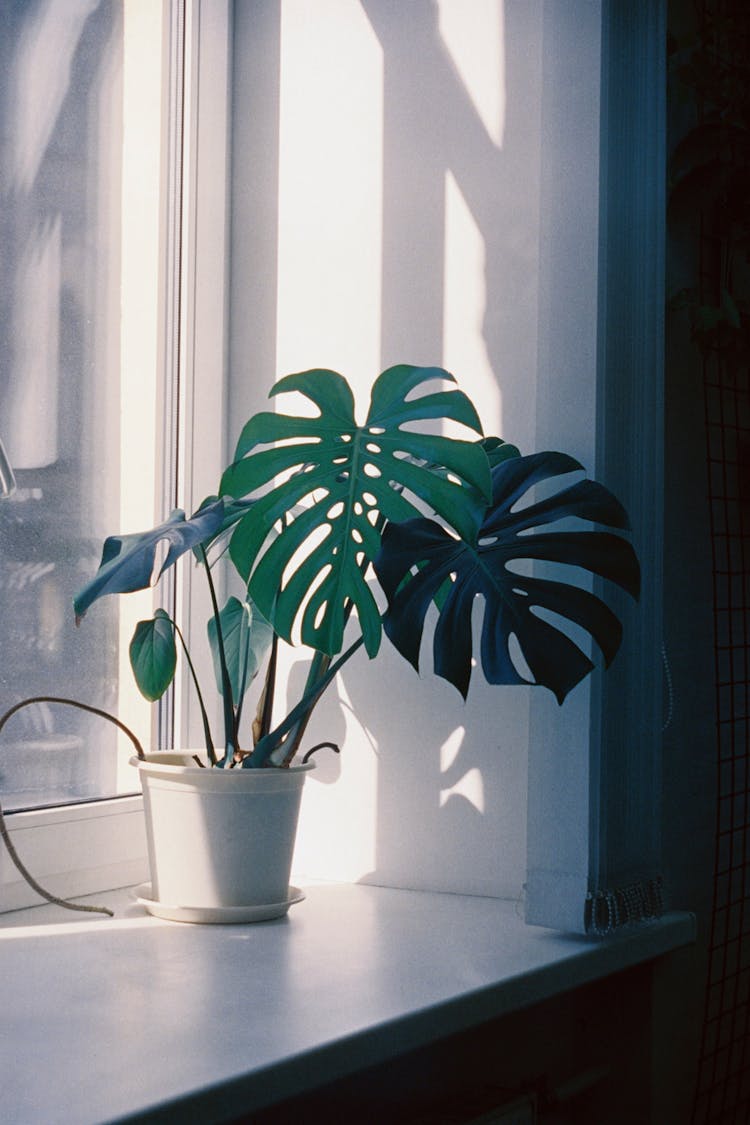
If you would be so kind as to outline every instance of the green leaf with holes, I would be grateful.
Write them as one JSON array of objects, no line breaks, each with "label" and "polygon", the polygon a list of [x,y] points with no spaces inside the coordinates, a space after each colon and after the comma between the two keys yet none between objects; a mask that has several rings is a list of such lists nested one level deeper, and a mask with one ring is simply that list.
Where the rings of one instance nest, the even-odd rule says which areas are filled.
[{"label": "green leaf with holes", "polygon": [[[315,417],[263,412],[250,419],[240,437],[234,462],[223,475],[220,493],[236,498],[253,496],[256,502],[235,528],[230,543],[231,558],[248,585],[249,596],[282,637],[290,641],[297,622],[302,642],[332,657],[341,650],[348,611],[355,608],[369,656],[375,656],[381,640],[381,615],[366,578],[367,569],[380,548],[381,529],[385,521],[411,518],[420,513],[419,501],[468,538],[476,533],[492,491],[488,456],[480,442],[424,432],[424,423],[457,422],[481,435],[481,423],[467,395],[455,388],[426,389],[429,382],[455,383],[452,375],[442,369],[401,365],[384,370],[373,386],[368,414],[363,424],[356,422],[353,394],[345,378],[332,370],[316,369],[284,377],[272,388],[271,395],[298,391],[316,408]],[[435,473],[433,464],[441,465],[446,472]]]},{"label": "green leaf with holes", "polygon": [[[475,657],[480,661],[486,681],[492,684],[536,683],[551,689],[561,704],[567,693],[593,669],[592,661],[564,631],[565,620],[593,636],[608,666],[619,648],[622,631],[619,619],[598,596],[578,586],[570,572],[563,569],[559,580],[515,572],[513,564],[537,559],[606,578],[637,598],[640,581],[639,563],[630,542],[622,534],[588,529],[587,524],[603,525],[617,533],[628,530],[628,517],[617,499],[596,481],[582,479],[536,502],[524,503],[534,485],[581,469],[581,465],[568,455],[552,451],[501,460],[493,469],[493,498],[478,534],[471,539],[457,538],[433,520],[419,518],[387,526],[375,568],[389,604],[384,623],[386,634],[402,655],[419,671],[426,616],[438,592],[449,591],[441,600],[432,646],[434,671],[467,695]],[[481,603],[482,629],[479,651],[475,654],[471,612],[477,599]],[[510,648],[514,636],[532,676],[531,681],[518,667]],[[586,530],[545,528],[570,517],[582,522]],[[552,623],[544,618],[544,613],[553,614]]]}]

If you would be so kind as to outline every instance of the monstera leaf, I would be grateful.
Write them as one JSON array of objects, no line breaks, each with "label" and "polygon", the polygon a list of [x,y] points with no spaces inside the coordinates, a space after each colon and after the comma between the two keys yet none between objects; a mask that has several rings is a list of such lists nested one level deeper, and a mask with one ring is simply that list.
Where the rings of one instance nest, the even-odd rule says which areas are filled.
[{"label": "monstera leaf", "polygon": [[[621,642],[621,624],[609,608],[596,595],[565,582],[514,573],[508,566],[516,560],[539,560],[576,566],[610,580],[636,597],[639,590],[639,569],[634,550],[625,538],[610,531],[586,530],[529,531],[569,516],[621,530],[628,528],[627,514],[613,495],[595,481],[582,479],[548,498],[517,508],[517,504],[535,483],[582,468],[576,460],[561,453],[548,452],[501,461],[492,469],[493,497],[480,528],[471,536],[458,538],[433,520],[421,518],[387,526],[375,569],[389,602],[383,628],[396,647],[417,669],[426,612],[440,591],[440,611],[433,638],[433,669],[467,696],[472,664],[472,607],[478,594],[484,599],[480,658],[485,678],[492,684],[538,683],[552,689],[559,702],[593,668],[592,662],[568,636],[534,611],[548,611],[585,629],[594,638],[609,665]],[[525,679],[511,657],[510,638],[515,636],[533,680]]]},{"label": "monstera leaf", "polygon": [[[112,536],[106,539],[99,568],[96,574],[79,592],[74,601],[76,622],[80,621],[94,601],[105,595],[137,591],[148,587],[183,554],[215,536],[222,526],[224,519],[224,502],[218,499],[204,507],[188,520],[182,510],[176,509],[164,523],[146,532],[120,536]],[[167,553],[156,577],[154,573],[157,548],[162,541],[168,543]]]},{"label": "monstera leaf", "polygon": [[[420,511],[409,497],[417,497],[469,538],[476,533],[491,490],[488,457],[479,442],[425,434],[403,427],[424,421],[451,419],[481,434],[481,425],[473,406],[462,391],[447,389],[410,396],[429,379],[455,380],[445,370],[402,365],[385,370],[374,383],[368,415],[362,426],[355,421],[353,396],[347,381],[335,371],[319,369],[288,376],[275,384],[271,394],[298,391],[317,408],[317,417],[299,417],[267,412],[251,417],[240,436],[235,461],[222,476],[221,493],[235,498],[258,494],[251,511],[236,525],[230,544],[231,559],[248,583],[249,596],[282,637],[290,641],[295,621],[299,621],[302,642],[332,657],[341,650],[346,619],[351,606],[355,607],[369,656],[376,654],[381,638],[380,610],[364,578],[368,565],[380,549],[380,528],[385,520],[409,519]],[[442,465],[446,473],[434,473],[429,463]]]},{"label": "monstera leaf", "polygon": [[[234,703],[238,704],[258,671],[261,663],[272,642],[273,628],[252,604],[232,596],[228,600],[219,616],[223,647]],[[208,623],[208,633],[213,659],[218,691],[222,692],[222,673],[219,652],[217,621],[212,617]]]}]

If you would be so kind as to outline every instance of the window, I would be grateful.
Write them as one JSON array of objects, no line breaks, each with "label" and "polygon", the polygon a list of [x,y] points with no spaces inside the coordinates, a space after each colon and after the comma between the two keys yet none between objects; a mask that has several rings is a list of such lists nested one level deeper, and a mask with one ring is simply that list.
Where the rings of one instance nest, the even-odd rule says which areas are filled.
[{"label": "window", "polygon": [[[638,517],[637,546],[653,543],[651,574],[658,573],[659,466],[637,462],[617,443],[646,423],[658,435],[658,323],[630,331],[633,308],[653,304],[643,276],[658,287],[658,197],[649,197],[659,153],[638,143],[659,68],[642,75],[611,67],[621,42],[660,45],[661,6],[638,5],[618,22],[600,6],[475,0],[468,20],[464,0],[397,6],[383,0],[245,1],[233,6],[192,0],[162,41],[166,53],[184,43],[184,97],[172,96],[171,112],[184,114],[182,129],[161,135],[162,179],[172,168],[172,223],[162,228],[162,294],[172,327],[159,338],[161,370],[179,374],[165,432],[178,433],[176,494],[187,509],[215,487],[216,471],[247,416],[263,406],[273,378],[299,367],[329,366],[342,370],[362,396],[378,371],[394,362],[440,363],[452,369],[479,406],[487,427],[528,449],[567,449],[621,495]],[[606,862],[605,837],[632,842],[653,810],[630,797],[624,819],[616,798],[624,772],[645,793],[653,780],[660,607],[657,580],[627,663],[626,690],[613,690],[604,709],[596,684],[583,684],[562,710],[535,692],[473,687],[466,707],[440,683],[415,677],[394,652],[353,662],[314,717],[310,741],[332,740],[346,747],[340,759],[322,760],[306,793],[298,837],[306,875],[519,898],[532,868],[537,921],[581,929],[586,891],[651,875],[655,856],[628,855],[622,867]],[[620,171],[607,158],[611,107],[633,105],[640,114]],[[178,693],[169,740],[188,746],[200,734],[187,697]],[[201,632],[207,613],[188,576],[176,594]],[[631,215],[614,211],[621,171],[637,204]],[[632,150],[646,154],[649,174],[641,178]],[[616,291],[616,278],[639,279],[630,292]],[[154,5],[123,4],[134,19]],[[636,751],[616,756],[628,732]],[[628,238],[634,229],[649,230],[643,244]],[[611,761],[597,752],[610,738]],[[225,339],[230,380],[223,380]],[[14,456],[0,415],[0,435]],[[649,692],[638,699],[639,674]]]},{"label": "window", "polygon": [[[127,644],[136,621],[152,610],[149,593],[105,601],[75,630],[71,597],[97,566],[106,534],[142,530],[177,505],[188,508],[213,489],[222,460],[224,209],[226,142],[227,6],[177,0],[81,0],[32,5],[18,1],[2,5],[0,41],[0,251],[5,271],[0,296],[0,436],[18,484],[12,497],[0,500],[0,709],[35,694],[77,698],[121,716],[146,741],[170,741],[182,723],[181,698],[159,711],[139,697],[128,666]],[[91,847],[60,843],[60,825],[99,827],[95,852],[113,842],[115,868],[126,857],[121,829],[101,826],[108,817],[138,818],[139,801],[103,799],[134,792],[131,744],[108,724],[69,708],[37,705],[13,718],[4,731],[0,753],[0,792],[14,830],[42,830],[58,854],[70,854],[70,866],[91,867]],[[29,843],[39,878],[61,866]],[[197,418],[207,457],[191,457]],[[205,387],[194,387],[194,363],[205,371]],[[171,596],[189,600],[189,583]],[[0,887],[15,880],[1,868]],[[199,175],[199,154],[212,174]],[[200,259],[205,285],[194,280]],[[83,893],[68,882],[64,893]],[[21,904],[13,891],[7,904]]]},{"label": "window", "polygon": [[[79,698],[116,713],[126,713],[146,733],[150,719],[122,671],[122,641],[145,606],[141,599],[111,605],[76,631],[70,601],[81,581],[96,569],[104,535],[148,526],[164,503],[160,460],[163,404],[159,309],[162,196],[161,111],[165,82],[160,5],[79,2],[72,4],[4,4],[1,157],[4,277],[0,300],[3,347],[0,389],[0,432],[18,484],[14,495],[0,506],[2,667],[0,705],[3,711],[26,695],[55,695]],[[77,711],[40,704],[21,713],[8,728],[0,757],[3,799],[8,809],[108,796],[134,787],[114,729]]]}]

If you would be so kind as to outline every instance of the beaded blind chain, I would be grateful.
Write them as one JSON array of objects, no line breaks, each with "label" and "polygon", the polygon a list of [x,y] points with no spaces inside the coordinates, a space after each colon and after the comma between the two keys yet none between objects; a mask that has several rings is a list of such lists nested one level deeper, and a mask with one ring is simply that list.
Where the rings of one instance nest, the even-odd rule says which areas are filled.
[{"label": "beaded blind chain", "polygon": [[585,922],[587,932],[599,936],[605,936],[626,925],[640,923],[658,918],[662,915],[664,907],[663,879],[658,877],[653,879],[633,882],[618,888],[601,890],[589,892],[586,899]]}]

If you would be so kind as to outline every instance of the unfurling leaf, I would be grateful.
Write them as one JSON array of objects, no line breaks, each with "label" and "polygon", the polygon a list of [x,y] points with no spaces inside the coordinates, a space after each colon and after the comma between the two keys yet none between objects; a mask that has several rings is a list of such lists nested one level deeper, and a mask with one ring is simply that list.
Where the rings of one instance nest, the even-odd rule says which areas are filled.
[{"label": "unfurling leaf", "polygon": [[[272,642],[273,628],[252,603],[242,602],[235,597],[230,597],[219,615],[227,669],[229,674],[234,702],[238,705],[248,687],[257,673],[261,663]],[[208,633],[213,657],[217,686],[221,693],[222,687],[222,676],[218,644],[218,631],[214,617],[208,621]]]}]

